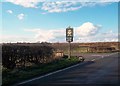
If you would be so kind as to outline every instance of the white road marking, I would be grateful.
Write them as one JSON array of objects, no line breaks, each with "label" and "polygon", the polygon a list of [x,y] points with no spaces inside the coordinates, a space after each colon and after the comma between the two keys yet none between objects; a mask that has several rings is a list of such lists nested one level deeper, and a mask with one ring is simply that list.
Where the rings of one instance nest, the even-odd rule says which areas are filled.
[{"label": "white road marking", "polygon": [[77,66],[80,65],[85,64],[83,63],[79,63],[77,64],[66,68],[53,72],[49,73],[45,75],[35,78],[28,80],[25,81],[17,84],[13,86],[15,86],[23,84],[36,80],[43,78],[56,73],[69,69]]},{"label": "white road marking", "polygon": [[95,59],[90,60],[93,61],[95,61]]},{"label": "white road marking", "polygon": [[[79,64],[81,63],[78,63],[78,64],[65,68],[51,73],[49,73],[45,75],[35,78],[22,82],[15,85],[15,86],[27,83],[35,80],[43,78],[56,73],[69,69],[73,67],[77,67],[76,66],[84,64],[84,63]],[[118,54],[116,53],[111,53],[113,54],[109,54],[109,57],[111,55]],[[95,61],[95,59],[90,60],[93,61]]]},{"label": "white road marking", "polygon": [[93,61],[101,59],[105,57],[107,57],[118,53],[111,53],[113,54],[105,55],[91,55],[94,56],[101,56],[101,58],[94,59],[90,60]]},{"label": "white road marking", "polygon": [[102,56],[100,55],[91,55],[94,56]]}]

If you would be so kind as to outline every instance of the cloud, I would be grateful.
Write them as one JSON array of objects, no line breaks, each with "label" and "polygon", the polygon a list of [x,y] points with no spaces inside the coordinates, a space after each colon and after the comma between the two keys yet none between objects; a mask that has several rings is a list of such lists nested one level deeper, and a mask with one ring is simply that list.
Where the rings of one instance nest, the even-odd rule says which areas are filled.
[{"label": "cloud", "polygon": [[102,36],[104,41],[118,41],[118,35],[120,34],[116,33],[115,33],[111,30],[105,33],[101,33],[101,37]]},{"label": "cloud", "polygon": [[[100,25],[94,25],[94,24],[90,22],[86,22],[84,23],[78,27],[73,27],[74,29],[74,42],[104,42],[104,41],[108,42],[113,41],[117,41],[118,39],[118,34],[113,32],[112,30],[109,31],[105,33],[100,32],[100,31],[102,28],[102,26]],[[53,42],[59,42],[57,41],[61,42],[65,42],[66,40],[65,41],[66,37],[66,32],[64,28],[58,29],[60,28],[56,28],[56,30],[41,29],[39,28],[37,29],[25,29],[24,31],[30,32],[34,33],[34,37],[32,38],[36,41],[34,42],[40,41],[40,42],[44,41]]]},{"label": "cloud", "polygon": [[23,20],[25,16],[22,12],[21,14],[20,14],[17,16],[19,20]]},{"label": "cloud", "polygon": [[[65,28],[58,28],[51,30],[48,28],[49,29],[38,28],[35,28],[31,29],[25,29],[23,30],[29,34],[29,36],[9,35],[5,35],[1,38],[4,39],[1,41],[6,42],[39,42],[37,41],[42,42],[66,42],[66,32]],[[72,42],[107,42],[118,41],[118,33],[116,32],[114,32],[111,30],[108,31],[103,33],[104,32],[100,32],[100,31],[102,28],[102,26],[100,25],[96,25],[90,22],[86,22],[84,23],[78,27],[73,27],[74,29],[74,39],[73,39],[74,41]],[[33,35],[30,35],[31,34]]]},{"label": "cloud", "polygon": [[79,36],[75,37],[75,42],[117,42],[118,40],[118,33],[117,32],[113,32],[111,29],[110,31],[108,31],[104,33],[100,33],[100,32],[95,35],[91,36],[85,36],[83,37]]},{"label": "cloud", "polygon": [[[52,13],[56,12],[57,13],[61,12],[74,11],[87,6],[91,7],[97,5],[107,5],[109,1],[110,2],[117,2],[120,0],[97,0],[99,1],[94,0],[90,1],[92,0],[51,0],[53,1],[49,0],[5,0],[8,2],[18,5],[28,8],[40,8],[42,10],[47,12],[48,13]],[[44,11],[43,14],[46,14]]]},{"label": "cloud", "polygon": [[104,1],[104,3],[102,0],[96,1],[97,0],[93,1],[88,1],[90,0],[82,1],[83,0],[73,1],[74,0],[68,1],[69,0],[63,1],[64,0],[60,1],[56,1],[48,2],[43,2],[41,9],[47,12],[48,13],[57,13],[62,12],[73,11],[78,10],[84,7],[92,7],[97,5],[104,6],[110,4],[111,4],[112,0],[111,2]]},{"label": "cloud", "polygon": [[100,2],[119,2],[120,0],[100,0]]},{"label": "cloud", "polygon": [[11,10],[7,10],[7,14],[8,13],[12,14],[14,12]]},{"label": "cloud", "polygon": [[69,2],[61,1],[57,1],[55,2],[45,2],[42,4],[42,8],[41,9],[51,13],[56,12],[64,12],[77,10],[82,7],[80,6],[75,6],[78,4],[75,2]]},{"label": "cloud", "polygon": [[[25,16],[25,14],[21,13],[22,14],[18,14],[17,17],[19,20],[23,20]],[[14,15],[12,10],[7,10],[6,12],[10,14],[13,14],[13,16],[17,16],[15,15]]]},{"label": "cloud", "polygon": [[36,8],[38,3],[38,2],[43,1],[45,0],[5,0],[8,2],[18,5],[29,8],[29,7],[32,8]]},{"label": "cloud", "polygon": [[19,35],[8,35],[2,34],[2,36],[0,36],[0,43],[5,43],[3,42],[7,43],[11,43],[10,42],[12,43],[17,42],[34,42],[36,40],[32,39],[30,38],[32,37],[28,37]]},{"label": "cloud", "polygon": [[55,39],[58,39],[59,42],[59,39],[57,38],[62,37],[65,37],[65,32],[64,34],[65,30],[60,29],[62,30],[52,30],[38,29],[25,29],[24,31],[36,33],[35,34],[34,38],[36,42],[37,41],[43,42],[44,40],[44,42],[47,41],[56,41],[54,40],[58,41]]},{"label": "cloud", "polygon": [[100,25],[94,25],[94,24],[90,22],[87,22],[81,25],[82,26],[77,27],[76,33],[77,35],[86,37],[87,36],[91,36],[97,34],[99,30],[101,27]]}]

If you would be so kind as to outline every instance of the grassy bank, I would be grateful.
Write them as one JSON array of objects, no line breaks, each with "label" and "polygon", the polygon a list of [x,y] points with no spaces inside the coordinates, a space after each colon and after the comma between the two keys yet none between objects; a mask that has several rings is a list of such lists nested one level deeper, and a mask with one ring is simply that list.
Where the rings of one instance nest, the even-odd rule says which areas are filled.
[{"label": "grassy bank", "polygon": [[75,64],[79,63],[80,62],[78,58],[72,57],[70,59],[66,58],[63,58],[59,60],[56,60],[50,63],[38,65],[36,65],[22,69],[15,69],[13,70],[3,69],[3,76],[2,80],[3,82],[2,84],[6,86],[6,85],[9,86],[7,85],[12,85],[19,82],[32,78],[42,75],[46,74],[50,72],[58,70],[72,65]]}]

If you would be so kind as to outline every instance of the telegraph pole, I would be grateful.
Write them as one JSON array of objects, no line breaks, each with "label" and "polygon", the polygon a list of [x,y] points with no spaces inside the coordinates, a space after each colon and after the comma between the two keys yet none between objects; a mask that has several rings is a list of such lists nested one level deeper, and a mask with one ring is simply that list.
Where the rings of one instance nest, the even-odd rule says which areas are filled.
[{"label": "telegraph pole", "polygon": [[71,43],[73,40],[73,28],[70,27],[70,25],[67,29],[66,27],[66,41],[67,41],[69,46],[68,51],[68,58],[72,57],[71,56]]}]

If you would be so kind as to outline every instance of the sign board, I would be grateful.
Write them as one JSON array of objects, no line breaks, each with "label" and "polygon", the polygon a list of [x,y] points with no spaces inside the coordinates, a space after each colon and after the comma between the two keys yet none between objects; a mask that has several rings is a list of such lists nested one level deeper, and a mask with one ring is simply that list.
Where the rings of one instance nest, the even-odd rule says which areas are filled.
[{"label": "sign board", "polygon": [[66,41],[68,42],[72,42],[73,40],[73,28],[69,27],[67,28],[66,29]]}]

